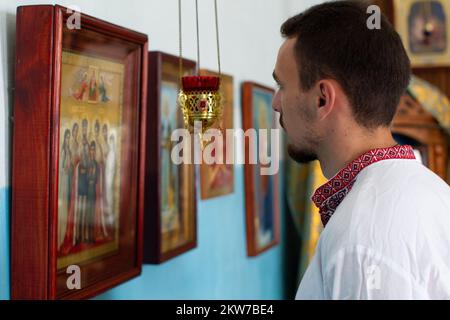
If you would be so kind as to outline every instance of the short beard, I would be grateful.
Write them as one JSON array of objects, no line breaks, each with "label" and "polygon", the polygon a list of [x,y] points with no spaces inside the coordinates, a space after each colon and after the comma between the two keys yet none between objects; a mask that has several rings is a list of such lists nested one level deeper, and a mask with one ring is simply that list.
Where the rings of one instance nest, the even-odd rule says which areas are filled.
[{"label": "short beard", "polygon": [[317,155],[314,152],[306,150],[302,150],[298,149],[291,144],[288,144],[288,153],[291,158],[295,161],[299,163],[305,164],[309,163],[318,159]]}]

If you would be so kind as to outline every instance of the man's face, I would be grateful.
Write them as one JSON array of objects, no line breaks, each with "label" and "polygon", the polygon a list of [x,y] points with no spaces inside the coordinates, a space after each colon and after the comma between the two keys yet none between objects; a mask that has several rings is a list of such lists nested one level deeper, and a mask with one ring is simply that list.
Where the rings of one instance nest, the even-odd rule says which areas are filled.
[{"label": "man's face", "polygon": [[285,41],[279,51],[274,72],[274,77],[279,86],[279,88],[274,96],[272,104],[274,110],[280,113],[280,124],[286,132],[288,139],[288,151],[290,156],[296,161],[302,163],[306,163],[317,159],[316,146],[319,140],[316,127],[317,109],[313,90],[303,91],[300,82],[298,65],[295,56],[295,51],[296,38],[290,38]]}]

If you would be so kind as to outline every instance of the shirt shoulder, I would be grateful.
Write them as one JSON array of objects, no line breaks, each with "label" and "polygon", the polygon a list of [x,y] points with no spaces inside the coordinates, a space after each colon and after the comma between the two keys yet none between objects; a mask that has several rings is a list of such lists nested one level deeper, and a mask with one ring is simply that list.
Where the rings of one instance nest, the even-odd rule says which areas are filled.
[{"label": "shirt shoulder", "polygon": [[[395,268],[399,274],[404,274],[414,281],[414,286],[433,287],[431,296],[439,292],[445,296],[450,295],[450,285],[444,285],[450,281],[450,253],[448,249],[450,243],[450,187],[440,178],[421,164],[413,160],[386,160],[372,165],[361,171],[351,191],[341,203],[323,231],[319,242],[318,253],[323,261],[335,261],[337,266],[341,264],[338,252],[344,260],[359,259],[369,253],[371,258],[375,257],[378,262],[382,261],[386,268]],[[329,270],[323,270],[324,274],[330,274]]]},{"label": "shirt shoulder", "polygon": [[350,230],[367,227],[368,228],[396,226],[406,228],[415,227],[420,223],[422,227],[430,223],[434,227],[436,223],[450,228],[450,188],[447,183],[427,168],[415,160],[395,160],[382,161],[371,165],[362,171],[357,177],[352,189],[339,206],[329,222],[330,230],[343,227]]}]

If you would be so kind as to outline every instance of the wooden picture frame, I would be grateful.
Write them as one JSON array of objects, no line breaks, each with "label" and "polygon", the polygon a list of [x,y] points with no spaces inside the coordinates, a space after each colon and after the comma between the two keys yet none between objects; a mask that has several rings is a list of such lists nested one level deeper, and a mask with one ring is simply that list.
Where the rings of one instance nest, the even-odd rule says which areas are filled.
[{"label": "wooden picture frame", "polygon": [[[257,147],[251,144],[248,138],[244,138],[245,162],[244,166],[245,184],[246,229],[247,233],[247,250],[248,256],[256,256],[278,244],[280,236],[280,209],[278,192],[279,174],[262,176],[260,173],[261,164],[250,164],[249,158],[251,153],[258,152]],[[275,92],[273,89],[253,82],[244,82],[242,85],[242,105],[243,127],[244,131],[251,129],[271,129],[277,128],[272,108],[272,99]],[[257,132],[258,140],[259,142],[259,136]]]},{"label": "wooden picture frame", "polygon": [[[200,166],[201,195],[201,199],[204,200],[226,195],[234,193],[234,164],[226,164],[226,154],[227,142],[225,138],[224,138],[223,145],[223,164],[215,164],[209,165],[203,162]],[[213,128],[222,130],[222,136],[226,137],[226,129],[234,129],[233,121],[234,107],[234,83],[232,75],[222,74],[220,75],[221,81],[220,88],[222,100],[223,111],[221,121],[213,127]],[[200,71],[201,75],[212,76],[219,76],[218,73],[210,70],[202,69]]]},{"label": "wooden picture frame", "polygon": [[74,13],[60,5],[19,6],[17,10],[16,53],[16,81],[13,138],[11,249],[11,299],[78,299],[91,297],[140,274],[142,262],[143,192],[145,155],[143,151],[145,136],[148,40],[146,35],[79,13],[79,25],[72,29],[67,22]]},{"label": "wooden picture frame", "polygon": [[412,68],[446,67],[450,67],[450,2],[445,0],[431,0],[427,1],[419,0],[393,0],[392,6],[393,14],[393,19],[395,28],[400,35],[411,62]]},{"label": "wooden picture frame", "polygon": [[[158,264],[166,261],[196,247],[197,243],[195,168],[193,164],[187,164],[175,165],[171,159],[171,149],[176,143],[170,140],[172,131],[178,128],[184,128],[183,115],[177,103],[177,98],[180,88],[179,65],[179,57],[161,52],[149,52],[149,76],[148,91],[149,95],[147,119],[147,141],[146,152],[147,162],[145,172],[145,210],[144,245],[143,262]],[[194,73],[196,65],[194,61],[182,59],[183,75],[190,75]]]}]

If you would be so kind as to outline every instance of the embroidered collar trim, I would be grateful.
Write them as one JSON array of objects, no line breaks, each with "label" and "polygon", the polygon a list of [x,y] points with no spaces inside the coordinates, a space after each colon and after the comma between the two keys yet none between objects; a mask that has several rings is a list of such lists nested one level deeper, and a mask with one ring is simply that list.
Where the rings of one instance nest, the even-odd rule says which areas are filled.
[{"label": "embroidered collar trim", "polygon": [[394,159],[415,159],[415,156],[412,147],[407,145],[384,148],[379,148],[371,150],[360,156],[340,171],[331,179],[326,183],[317,189],[312,196],[312,200],[319,209],[322,222],[325,227],[330,218],[344,198],[350,191],[355,181],[357,176],[363,169],[372,164],[383,160]]}]

